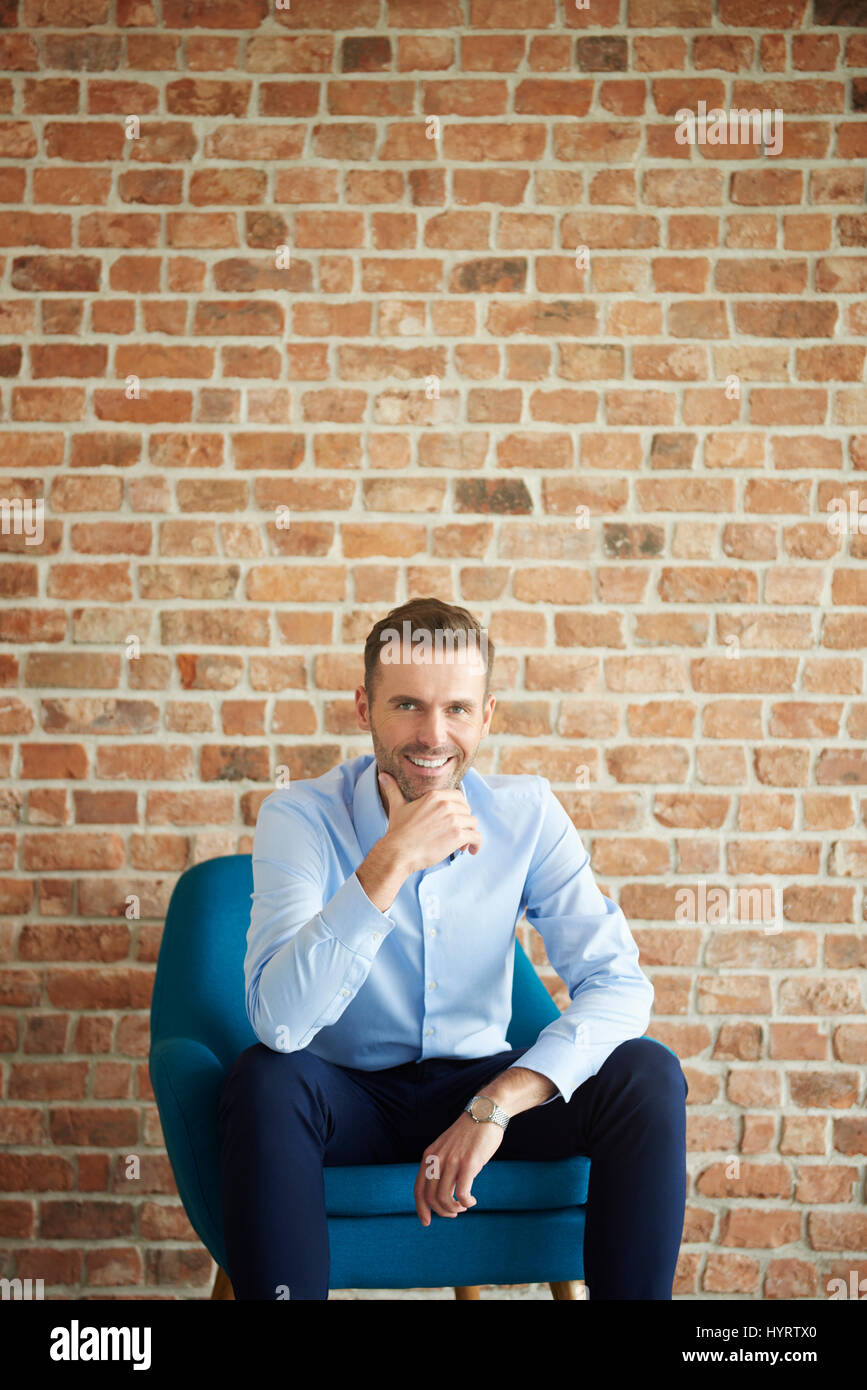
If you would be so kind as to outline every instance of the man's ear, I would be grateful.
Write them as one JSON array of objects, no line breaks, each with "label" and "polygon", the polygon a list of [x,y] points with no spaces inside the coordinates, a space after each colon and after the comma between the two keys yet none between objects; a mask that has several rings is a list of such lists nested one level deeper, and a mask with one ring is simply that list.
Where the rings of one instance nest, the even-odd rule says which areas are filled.
[{"label": "man's ear", "polygon": [[369,704],[366,694],[365,687],[362,685],[357,687],[355,692],[356,708],[356,716],[359,727],[368,732],[370,728],[369,713]]},{"label": "man's ear", "polygon": [[483,720],[482,726],[484,730],[484,737],[489,733],[496,701],[496,697],[491,693],[488,703],[489,708]]}]

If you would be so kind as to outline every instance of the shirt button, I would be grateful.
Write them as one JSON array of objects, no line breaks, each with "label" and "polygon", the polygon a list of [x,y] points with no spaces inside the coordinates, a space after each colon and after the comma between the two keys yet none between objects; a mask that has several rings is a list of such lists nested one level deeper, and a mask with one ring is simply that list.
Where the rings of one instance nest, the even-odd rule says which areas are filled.
[{"label": "shirt button", "polygon": [[432,928],[431,927],[428,931],[428,935],[432,937],[436,935],[436,929]]},{"label": "shirt button", "polygon": [[433,1028],[427,1028],[426,1031],[426,1035],[431,1035],[435,1032]]},{"label": "shirt button", "polygon": [[429,989],[433,989],[437,988],[437,984],[435,981],[431,981],[433,982],[430,982],[428,987]]},{"label": "shirt button", "polygon": [[375,931],[372,935],[372,940],[376,940],[380,939],[380,935],[381,935],[379,931]]},{"label": "shirt button", "polygon": [[343,989],[341,992],[343,996],[348,996],[351,992],[347,989]]}]

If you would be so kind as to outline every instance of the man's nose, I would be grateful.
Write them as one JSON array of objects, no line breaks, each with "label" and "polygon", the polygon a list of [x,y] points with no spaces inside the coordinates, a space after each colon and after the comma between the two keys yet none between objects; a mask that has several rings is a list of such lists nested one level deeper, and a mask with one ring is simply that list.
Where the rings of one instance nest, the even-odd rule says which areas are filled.
[{"label": "man's nose", "polygon": [[438,713],[424,715],[419,732],[419,741],[421,745],[434,751],[446,752],[450,745],[447,730],[447,724],[444,716]]}]

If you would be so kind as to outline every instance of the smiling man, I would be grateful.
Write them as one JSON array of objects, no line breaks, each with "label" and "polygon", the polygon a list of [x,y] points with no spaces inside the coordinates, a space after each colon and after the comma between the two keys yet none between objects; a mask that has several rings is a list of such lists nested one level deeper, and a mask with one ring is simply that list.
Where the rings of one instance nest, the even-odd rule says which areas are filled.
[{"label": "smiling man", "polygon": [[[371,734],[374,751],[267,796],[260,807],[253,848],[254,891],[245,962],[246,1009],[259,1042],[242,1051],[225,1078],[220,1105],[222,1205],[229,1274],[237,1299],[328,1299],[329,1257],[323,1165],[419,1162],[413,1197],[420,1222],[471,1215],[473,1179],[491,1159],[591,1158],[584,1244],[585,1275],[591,1299],[670,1299],[685,1207],[685,1077],[674,1053],[645,1035],[654,994],[622,912],[595,884],[581,840],[546,778],[534,775],[480,775],[472,765],[493,716],[493,645],[468,611],[429,597],[404,604],[374,626],[365,644],[365,682],[355,693],[358,725]],[[525,911],[569,991],[571,1004],[527,1048],[508,1048],[515,927]]]}]

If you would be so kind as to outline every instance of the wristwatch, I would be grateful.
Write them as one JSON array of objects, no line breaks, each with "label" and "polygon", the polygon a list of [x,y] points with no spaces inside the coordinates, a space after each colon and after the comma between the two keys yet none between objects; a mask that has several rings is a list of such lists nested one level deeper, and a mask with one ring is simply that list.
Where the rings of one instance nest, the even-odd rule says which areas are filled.
[{"label": "wristwatch", "polygon": [[492,1122],[501,1126],[504,1131],[509,1123],[510,1117],[495,1101],[492,1097],[483,1095],[475,1095],[464,1108],[464,1112],[469,1113],[476,1123],[487,1122]]}]

